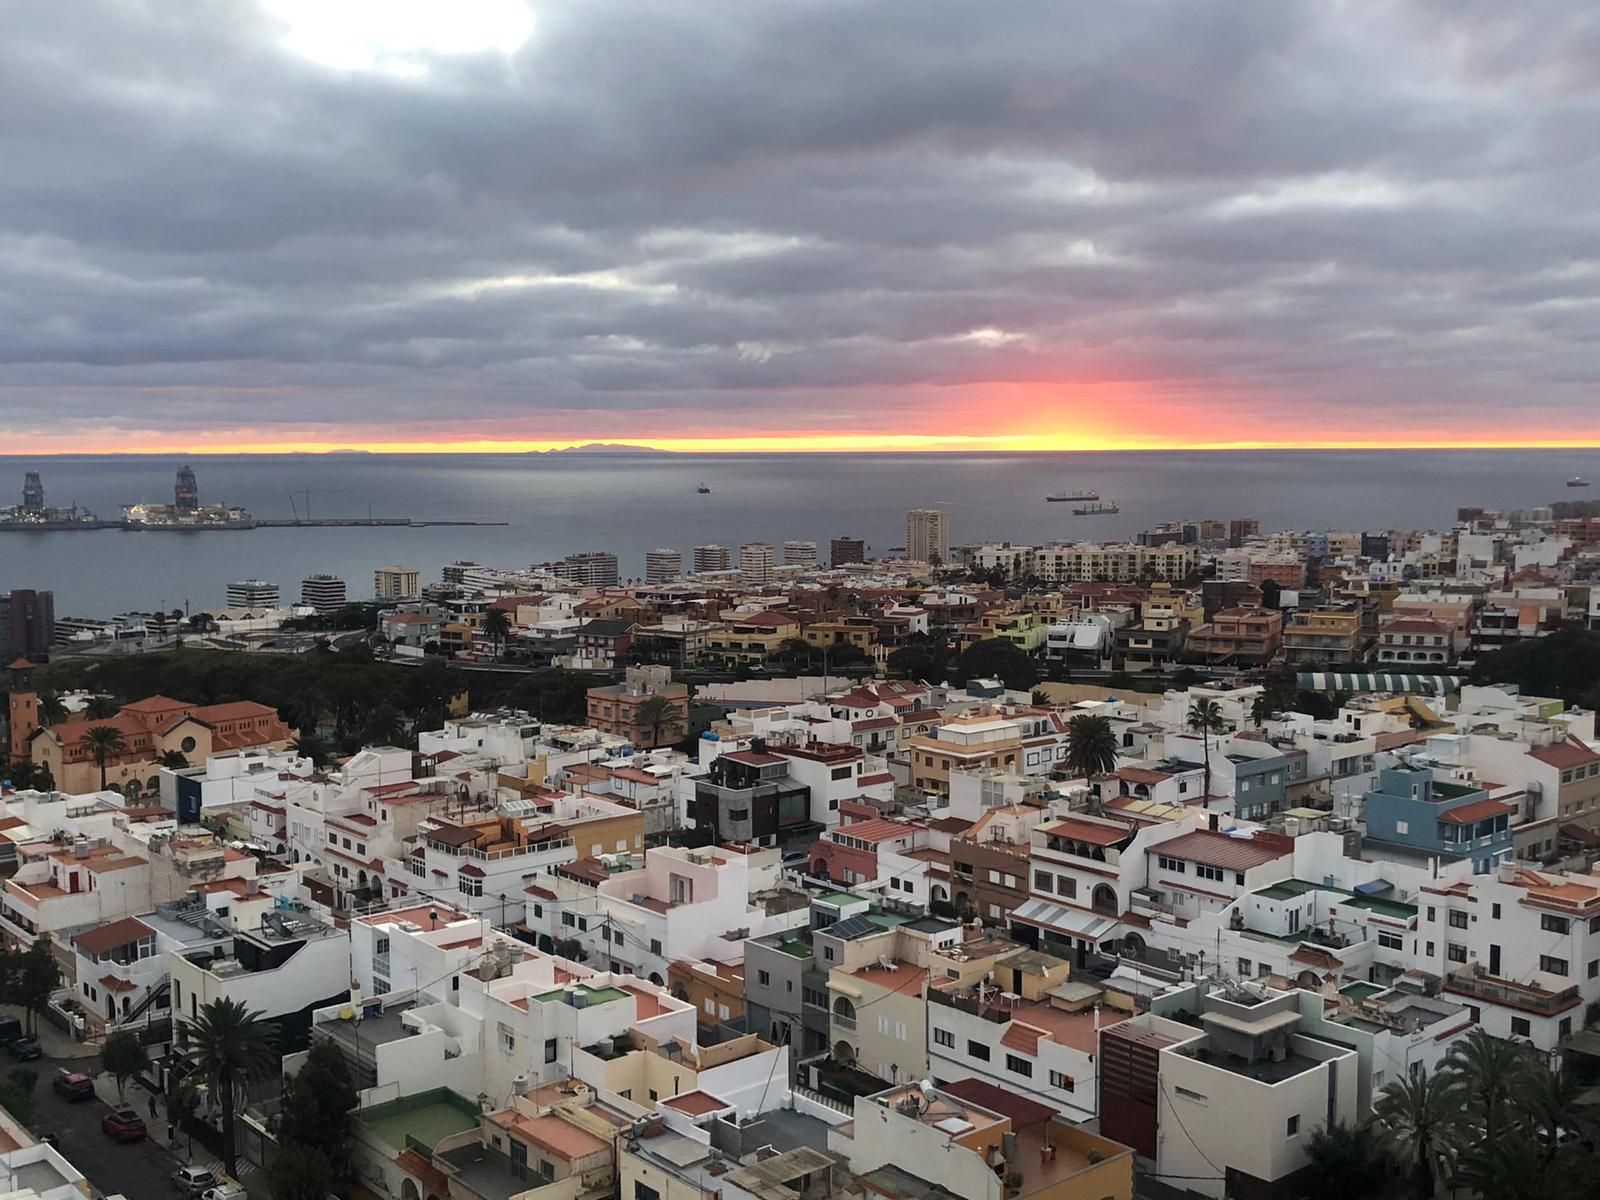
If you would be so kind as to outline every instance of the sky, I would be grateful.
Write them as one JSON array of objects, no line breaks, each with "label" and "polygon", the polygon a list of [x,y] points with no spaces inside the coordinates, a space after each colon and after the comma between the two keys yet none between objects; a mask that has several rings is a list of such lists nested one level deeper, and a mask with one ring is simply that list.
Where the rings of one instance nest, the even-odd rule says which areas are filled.
[{"label": "sky", "polygon": [[1119,0],[1113,4],[731,0],[6,0],[0,52],[0,453],[544,448],[598,440],[687,449],[1053,449],[1200,446],[1600,444],[1600,6],[1563,0]]}]

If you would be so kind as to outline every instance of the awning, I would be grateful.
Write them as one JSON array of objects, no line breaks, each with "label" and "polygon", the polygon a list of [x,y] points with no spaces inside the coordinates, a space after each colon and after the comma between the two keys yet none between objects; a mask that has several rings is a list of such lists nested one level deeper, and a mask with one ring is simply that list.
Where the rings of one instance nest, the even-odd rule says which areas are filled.
[{"label": "awning", "polygon": [[1302,672],[1297,675],[1297,685],[1301,690],[1339,692],[1379,692],[1417,694],[1427,696],[1440,696],[1460,690],[1465,678],[1457,676],[1403,673],[1348,672]]},{"label": "awning", "polygon": [[861,1000],[863,993],[859,988],[835,979],[829,979],[826,983],[827,990],[841,993],[854,999]]},{"label": "awning", "polygon": [[1011,912],[1011,920],[1097,943],[1115,929],[1117,922],[1082,910],[1051,903],[1040,899],[1031,899]]}]

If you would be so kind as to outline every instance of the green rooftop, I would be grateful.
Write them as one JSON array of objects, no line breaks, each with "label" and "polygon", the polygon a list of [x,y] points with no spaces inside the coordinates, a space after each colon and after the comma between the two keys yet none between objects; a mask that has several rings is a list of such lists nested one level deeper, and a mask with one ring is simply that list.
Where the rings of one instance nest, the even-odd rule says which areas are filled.
[{"label": "green rooftop", "polygon": [[1433,783],[1432,790],[1435,797],[1447,799],[1454,799],[1481,792],[1482,788],[1435,779]]},{"label": "green rooftop", "polygon": [[857,903],[867,903],[867,898],[857,894],[846,891],[834,891],[821,894],[813,898],[817,901],[835,906],[842,906]]},{"label": "green rooftop", "polygon": [[793,940],[786,940],[777,944],[775,948],[784,953],[797,958],[806,959],[812,957],[812,948],[805,942]]},{"label": "green rooftop", "polygon": [[[587,995],[587,1005],[597,1005],[627,998],[627,993],[616,987],[594,987],[579,984],[576,990]],[[538,1001],[544,1003],[560,1001],[564,998],[566,988],[559,988],[533,997]]]},{"label": "green rooftop", "polygon": [[1337,902],[1398,920],[1408,920],[1416,916],[1416,906],[1396,901],[1359,894],[1343,888],[1294,879],[1290,879],[1258,890],[1253,894],[1268,899],[1282,901],[1292,899],[1312,891],[1325,891],[1341,897]]},{"label": "green rooftop", "polygon": [[889,929],[906,923],[910,918],[901,914],[878,912],[865,914],[868,920],[882,928]]},{"label": "green rooftop", "polygon": [[444,1087],[360,1110],[356,1115],[359,1122],[385,1143],[400,1152],[412,1143],[430,1151],[446,1138],[476,1128],[478,1124],[478,1108],[470,1101]]},{"label": "green rooftop", "polygon": [[1382,986],[1364,981],[1356,981],[1339,988],[1339,993],[1359,1003],[1385,990]]}]

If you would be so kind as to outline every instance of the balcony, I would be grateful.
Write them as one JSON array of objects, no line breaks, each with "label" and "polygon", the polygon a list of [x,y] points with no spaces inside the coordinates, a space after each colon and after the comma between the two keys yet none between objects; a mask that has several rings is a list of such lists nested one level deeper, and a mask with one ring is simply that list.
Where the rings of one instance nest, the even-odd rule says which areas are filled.
[{"label": "balcony", "polygon": [[835,1011],[831,1015],[832,1022],[840,1030],[854,1031],[857,1027],[857,1021],[855,1015],[848,1015]]},{"label": "balcony", "polygon": [[1521,984],[1480,973],[1473,967],[1450,975],[1445,985],[1445,991],[1543,1016],[1558,1014],[1580,1005],[1581,999],[1576,985],[1555,991],[1529,984]]}]

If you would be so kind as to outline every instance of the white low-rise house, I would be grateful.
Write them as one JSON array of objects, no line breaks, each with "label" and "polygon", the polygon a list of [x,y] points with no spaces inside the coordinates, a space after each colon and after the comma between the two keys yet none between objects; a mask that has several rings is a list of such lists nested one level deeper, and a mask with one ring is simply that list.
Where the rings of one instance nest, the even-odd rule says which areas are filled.
[{"label": "white low-rise house", "polygon": [[612,875],[597,886],[599,919],[578,936],[590,953],[607,955],[616,968],[664,984],[669,964],[676,960],[741,961],[744,940],[806,925],[808,906],[804,896],[780,888],[780,857],[776,850],[755,851],[718,847],[696,850],[665,847],[650,851],[640,868]]},{"label": "white low-rise house", "polygon": [[1155,1160],[1160,1176],[1184,1178],[1186,1187],[1217,1198],[1231,1193],[1226,1181],[1263,1192],[1275,1186],[1289,1188],[1308,1165],[1311,1135],[1331,1122],[1354,1124],[1362,1117],[1359,1054],[1344,1044],[1323,1038],[1301,1013],[1299,993],[1277,992],[1253,984],[1211,990],[1200,988],[1172,1000],[1163,1012],[1184,1008],[1199,1018],[1197,1024],[1183,1023],[1152,1011],[1100,1031],[1100,1132]]},{"label": "white low-rise house", "polygon": [[346,933],[303,908],[282,907],[271,896],[235,900],[228,917],[233,936],[226,948],[170,953],[165,957],[171,978],[172,1015],[177,1026],[195,1020],[202,1007],[224,997],[258,1012],[278,1026],[280,1044],[285,1051],[305,1048],[313,1011],[334,1003],[350,993],[350,939]]},{"label": "white low-rise house", "polygon": [[1444,996],[1468,1006],[1482,1027],[1493,1036],[1526,1039],[1542,1051],[1552,1051],[1574,1031],[1584,1028],[1586,1005],[1600,999],[1600,881],[1593,877],[1536,872],[1507,864],[1494,876],[1424,886],[1419,897],[1417,970],[1442,982]]}]

